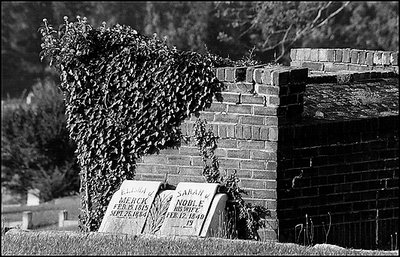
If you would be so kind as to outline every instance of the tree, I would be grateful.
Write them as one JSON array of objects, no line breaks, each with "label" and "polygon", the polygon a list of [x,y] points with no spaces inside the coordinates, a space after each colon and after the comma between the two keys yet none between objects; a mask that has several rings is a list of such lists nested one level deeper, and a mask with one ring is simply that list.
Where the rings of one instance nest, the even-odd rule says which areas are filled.
[{"label": "tree", "polygon": [[2,111],[1,135],[2,149],[1,147],[2,169],[2,186],[4,186],[13,192],[26,194],[27,190],[36,188],[39,189],[44,200],[50,200],[54,198],[59,197],[78,192],[79,188],[79,169],[74,152],[77,146],[69,139],[69,134],[66,125],[65,108],[63,96],[52,81],[47,81],[38,83],[34,85],[29,104],[23,98],[14,110],[7,110]]},{"label": "tree", "polygon": [[265,61],[269,59],[278,62],[289,63],[288,53],[292,47],[346,47],[366,49],[393,50],[398,50],[398,2],[352,2],[348,1],[310,2],[297,1],[293,2],[271,2],[224,2],[217,5],[217,14],[221,19],[230,23],[229,27],[219,33],[219,40],[229,44],[241,44],[237,48],[247,48],[254,46],[259,57]]}]

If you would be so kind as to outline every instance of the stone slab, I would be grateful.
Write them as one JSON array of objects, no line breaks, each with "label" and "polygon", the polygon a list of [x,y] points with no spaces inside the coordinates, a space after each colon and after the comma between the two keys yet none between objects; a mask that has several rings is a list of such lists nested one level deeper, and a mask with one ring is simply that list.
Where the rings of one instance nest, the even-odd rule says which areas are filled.
[{"label": "stone slab", "polygon": [[165,219],[160,229],[160,234],[163,235],[194,236],[199,236],[216,192],[219,185],[218,183],[196,183],[182,182],[177,185],[173,195],[172,199],[165,216]]},{"label": "stone slab", "polygon": [[134,235],[141,234],[147,217],[151,206],[155,198],[161,184],[161,182],[151,181],[143,181],[125,180],[118,191],[113,196],[108,206],[98,232],[111,233],[121,233]]},{"label": "stone slab", "polygon": [[227,194],[218,193],[220,194],[216,194],[212,202],[210,209],[203,226],[202,230],[200,234],[201,237],[219,237],[228,238],[227,218],[226,207],[226,202],[228,198]]}]

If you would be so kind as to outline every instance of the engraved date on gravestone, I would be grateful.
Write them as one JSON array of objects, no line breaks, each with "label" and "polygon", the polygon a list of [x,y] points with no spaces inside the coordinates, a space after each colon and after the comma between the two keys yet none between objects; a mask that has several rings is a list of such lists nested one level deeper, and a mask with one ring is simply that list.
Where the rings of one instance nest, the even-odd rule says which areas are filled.
[{"label": "engraved date on gravestone", "polygon": [[146,181],[141,181],[125,180],[122,184],[120,189],[114,194],[109,204],[99,229],[99,232],[122,233],[137,235],[141,233],[151,205],[162,182]]},{"label": "engraved date on gravestone", "polygon": [[164,222],[160,230],[162,235],[199,235],[205,219],[218,186],[218,183],[179,183],[175,191],[167,212],[165,218]]}]

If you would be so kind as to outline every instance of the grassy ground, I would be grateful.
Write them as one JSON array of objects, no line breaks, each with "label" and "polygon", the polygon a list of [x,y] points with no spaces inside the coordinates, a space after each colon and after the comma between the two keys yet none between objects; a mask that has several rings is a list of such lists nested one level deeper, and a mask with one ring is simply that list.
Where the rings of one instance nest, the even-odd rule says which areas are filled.
[{"label": "grassy ground", "polygon": [[388,255],[397,256],[399,251],[371,251],[348,249],[333,246],[317,247],[307,247],[294,244],[285,244],[270,242],[259,242],[244,240],[230,240],[214,238],[203,238],[175,237],[133,236],[110,234],[88,233],[58,231],[44,231],[24,232],[11,230],[1,237],[2,255],[273,255],[277,256],[286,255],[361,255],[365,256]]},{"label": "grassy ground", "polygon": [[335,246],[319,245],[312,247],[307,247],[290,243],[258,242],[246,240],[232,240],[213,238],[163,237],[159,237],[143,235],[139,236],[116,235],[97,233],[80,233],[77,226],[58,228],[58,214],[60,210],[67,209],[69,215],[68,219],[77,220],[79,212],[79,197],[71,197],[35,206],[2,207],[2,219],[21,220],[22,211],[32,211],[35,225],[33,230],[26,231],[15,229],[6,232],[2,231],[1,242],[1,255],[273,255],[277,256],[284,255],[367,255],[371,256],[380,255],[398,255],[398,251],[374,251],[347,249]]}]

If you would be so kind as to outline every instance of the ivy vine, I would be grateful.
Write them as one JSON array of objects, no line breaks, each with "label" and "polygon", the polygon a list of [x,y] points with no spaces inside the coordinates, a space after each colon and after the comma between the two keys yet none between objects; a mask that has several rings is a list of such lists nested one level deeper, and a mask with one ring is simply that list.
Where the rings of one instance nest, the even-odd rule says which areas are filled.
[{"label": "ivy vine", "polygon": [[240,179],[237,175],[236,170],[228,176],[224,177],[220,175],[218,158],[214,152],[217,148],[218,136],[215,136],[211,127],[206,128],[207,122],[206,120],[197,119],[194,128],[193,141],[198,148],[204,164],[203,169],[203,175],[207,183],[220,183],[219,192],[228,194],[227,208],[228,220],[227,224],[232,225],[227,229],[229,230],[228,234],[235,238],[261,240],[258,231],[260,228],[265,227],[265,218],[271,216],[271,211],[262,206],[254,205],[245,202],[242,195],[248,193],[239,186]]},{"label": "ivy vine", "polygon": [[81,194],[82,211],[80,217],[80,228],[84,231],[96,231],[99,226],[111,197],[125,179],[134,179],[136,160],[144,155],[157,153],[160,149],[180,145],[181,136],[180,124],[192,114],[196,114],[210,105],[214,96],[218,97],[218,93],[222,90],[223,84],[217,80],[212,69],[218,61],[209,55],[203,55],[193,52],[179,51],[175,48],[168,47],[165,40],[159,40],[156,34],[152,37],[142,35],[130,27],[117,25],[110,28],[104,22],[99,28],[93,28],[85,19],[78,16],[76,21],[70,22],[67,16],[57,30],[45,20],[39,30],[42,35],[42,51],[40,55],[41,60],[45,59],[60,72],[61,83],[59,86],[64,95],[66,104],[67,126],[71,137],[77,144],[77,156],[81,171]]}]

